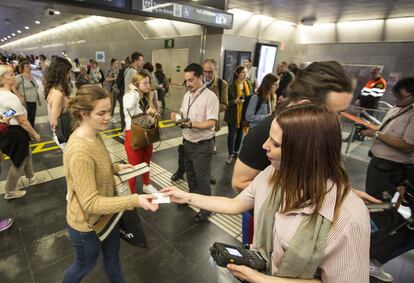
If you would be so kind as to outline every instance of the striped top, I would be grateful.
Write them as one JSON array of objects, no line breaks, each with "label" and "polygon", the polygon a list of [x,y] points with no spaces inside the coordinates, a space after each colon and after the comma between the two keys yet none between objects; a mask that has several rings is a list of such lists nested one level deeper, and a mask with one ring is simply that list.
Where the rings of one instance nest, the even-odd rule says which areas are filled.
[{"label": "striped top", "polygon": [[[346,283],[350,282],[357,283],[362,283],[369,282],[369,261],[370,231],[369,214],[367,209],[362,200],[351,191],[345,199],[341,207],[337,218],[327,238],[327,245],[325,251],[325,257],[320,267],[322,283]],[[274,239],[272,256],[272,273],[276,274],[291,240],[298,228],[304,216],[312,213],[314,208],[309,206],[304,208],[293,211],[286,214],[276,213],[273,234]],[[255,207],[254,214],[254,222],[258,224],[258,217],[261,206],[268,196],[272,189],[269,181],[274,172],[274,168],[269,166],[257,176],[254,180],[238,197],[249,203],[250,206]],[[319,214],[333,222],[336,194],[336,186],[328,181],[328,188],[333,188],[327,193]],[[255,244],[254,242],[251,249],[254,249]]]},{"label": "striped top", "polygon": [[387,83],[386,82],[382,77],[371,80],[369,80],[365,85],[361,91],[361,96],[366,96],[379,97],[383,96],[386,90]]}]

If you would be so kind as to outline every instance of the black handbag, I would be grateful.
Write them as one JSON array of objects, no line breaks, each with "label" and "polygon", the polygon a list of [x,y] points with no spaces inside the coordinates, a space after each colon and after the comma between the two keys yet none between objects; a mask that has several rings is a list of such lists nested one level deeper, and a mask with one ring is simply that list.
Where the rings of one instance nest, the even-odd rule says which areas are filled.
[{"label": "black handbag", "polygon": [[148,246],[142,223],[140,218],[136,209],[125,211],[119,221],[119,226],[121,239],[122,239],[131,245],[143,248],[147,248]]},{"label": "black handbag", "polygon": [[72,130],[71,126],[72,120],[70,113],[70,112],[65,111],[58,117],[57,121],[57,125],[55,131],[55,133],[60,143],[67,143],[71,134],[72,134]]}]

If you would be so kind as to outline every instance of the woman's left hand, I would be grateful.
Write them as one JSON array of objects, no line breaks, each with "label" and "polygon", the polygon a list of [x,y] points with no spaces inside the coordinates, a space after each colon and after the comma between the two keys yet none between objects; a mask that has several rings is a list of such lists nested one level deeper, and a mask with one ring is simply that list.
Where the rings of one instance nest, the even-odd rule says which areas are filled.
[{"label": "woman's left hand", "polygon": [[227,267],[230,272],[236,277],[240,279],[244,280],[248,282],[255,283],[264,282],[265,278],[266,275],[263,274],[249,267],[242,265],[228,264]]},{"label": "woman's left hand", "polygon": [[130,164],[119,164],[119,170],[121,171],[129,168],[133,168],[134,166]]},{"label": "woman's left hand", "polygon": [[151,108],[148,108],[146,112],[146,114],[147,114],[151,116],[156,116],[157,113],[155,109]]}]

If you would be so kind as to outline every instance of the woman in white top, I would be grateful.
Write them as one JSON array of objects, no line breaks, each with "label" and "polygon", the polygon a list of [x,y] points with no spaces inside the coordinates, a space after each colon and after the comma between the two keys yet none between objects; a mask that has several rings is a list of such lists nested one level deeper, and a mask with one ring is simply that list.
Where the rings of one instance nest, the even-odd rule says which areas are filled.
[{"label": "woman in white top", "polygon": [[[128,161],[131,165],[136,165],[145,161],[149,166],[152,157],[153,145],[151,144],[145,147],[134,150],[131,146],[130,142],[131,134],[131,117],[145,112],[146,113],[153,116],[157,115],[153,102],[153,99],[151,89],[151,82],[148,73],[144,72],[138,72],[133,75],[131,84],[129,86],[129,90],[123,97],[123,104],[125,115],[125,120],[126,124],[125,131],[125,141],[124,143]],[[146,193],[154,193],[158,191],[150,184],[150,176],[149,172],[142,175],[143,185],[144,183],[143,190]],[[131,193],[136,193],[136,178],[134,178],[129,180],[129,184]]]},{"label": "woman in white top", "polygon": [[0,65],[0,113],[10,112],[14,113],[13,117],[9,122],[9,129],[7,134],[1,137],[0,142],[0,150],[9,156],[12,162],[7,178],[4,199],[10,199],[23,197],[27,192],[23,190],[16,190],[17,184],[20,177],[24,171],[26,178],[26,183],[33,185],[42,181],[42,179],[34,176],[31,151],[29,145],[31,136],[36,142],[40,142],[40,136],[32,127],[27,119],[27,114],[26,110],[18,98],[11,90],[15,84],[15,79],[13,67],[5,65]]},{"label": "woman in white top", "polygon": [[37,107],[37,103],[41,105],[40,97],[38,93],[38,85],[36,81],[33,77],[31,73],[31,67],[29,61],[24,61],[19,64],[19,68],[20,74],[16,78],[16,87],[18,94],[24,98],[25,105],[27,110],[28,119],[33,128],[34,126],[35,120]]},{"label": "woman in white top", "polygon": [[53,137],[56,143],[63,150],[65,145],[65,141],[59,141],[55,134],[57,125],[58,119],[62,113],[66,108],[68,101],[69,101],[70,91],[69,85],[70,81],[70,73],[72,66],[65,58],[57,57],[50,65],[48,68],[48,75],[46,79],[45,92],[45,97],[47,101],[49,122],[51,126]]}]

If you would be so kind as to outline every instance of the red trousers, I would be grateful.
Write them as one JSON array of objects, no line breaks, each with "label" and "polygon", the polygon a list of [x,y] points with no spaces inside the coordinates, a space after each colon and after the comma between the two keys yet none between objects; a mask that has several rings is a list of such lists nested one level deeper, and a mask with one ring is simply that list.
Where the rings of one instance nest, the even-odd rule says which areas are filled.
[{"label": "red trousers", "polygon": [[[124,144],[126,153],[128,159],[128,163],[132,165],[136,165],[140,163],[145,162],[149,165],[151,160],[153,149],[153,145],[151,144],[145,147],[135,150],[131,148],[130,141],[130,137],[131,133],[128,129],[125,134],[125,140]],[[136,178],[133,178],[128,181],[130,187],[131,193],[136,193],[136,182],[137,182]],[[150,173],[148,172],[143,174],[142,175],[143,185],[150,185]]]}]

